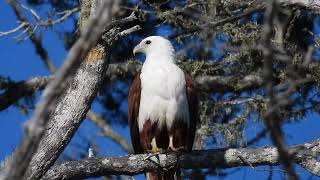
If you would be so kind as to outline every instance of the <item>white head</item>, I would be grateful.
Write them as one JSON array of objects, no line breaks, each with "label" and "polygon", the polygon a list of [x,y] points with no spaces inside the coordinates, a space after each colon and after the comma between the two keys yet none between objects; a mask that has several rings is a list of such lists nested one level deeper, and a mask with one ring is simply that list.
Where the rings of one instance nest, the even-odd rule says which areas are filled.
[{"label": "white head", "polygon": [[134,49],[133,52],[135,54],[139,52],[143,53],[146,55],[146,59],[148,59],[148,57],[155,57],[160,56],[173,57],[174,53],[174,49],[170,41],[160,36],[149,36],[141,41]]}]

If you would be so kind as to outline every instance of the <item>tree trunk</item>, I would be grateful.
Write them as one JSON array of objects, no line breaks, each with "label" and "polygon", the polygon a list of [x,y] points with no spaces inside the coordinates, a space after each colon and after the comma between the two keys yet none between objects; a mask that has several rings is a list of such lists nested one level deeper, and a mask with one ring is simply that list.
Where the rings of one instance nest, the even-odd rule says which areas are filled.
[{"label": "tree trunk", "polygon": [[[52,166],[63,151],[86,116],[87,112],[90,108],[91,104],[99,89],[105,73],[106,61],[106,53],[104,47],[98,45],[91,49],[86,59],[81,65],[76,73],[74,78],[69,84],[67,89],[58,102],[57,106],[51,116],[44,136],[38,148],[36,153],[33,157],[27,172],[26,179],[38,179]],[[81,32],[87,23],[89,18],[94,13],[91,13],[91,9],[95,9],[95,5],[101,4],[93,1],[95,0],[83,0],[81,3],[81,8],[79,24],[80,30]]]}]

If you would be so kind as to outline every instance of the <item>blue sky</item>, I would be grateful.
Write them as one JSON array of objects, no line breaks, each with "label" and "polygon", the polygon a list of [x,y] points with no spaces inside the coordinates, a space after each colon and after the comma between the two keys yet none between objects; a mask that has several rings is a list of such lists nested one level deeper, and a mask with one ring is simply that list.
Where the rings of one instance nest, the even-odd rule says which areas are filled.
[{"label": "blue sky", "polygon": [[[16,81],[29,79],[36,76],[44,76],[49,74],[42,62],[35,52],[34,48],[29,39],[17,44],[13,35],[7,37],[0,37],[0,75],[9,77]],[[32,112],[26,115],[13,106],[5,110],[0,112],[0,117],[1,121],[0,128],[0,161],[10,154],[21,140],[23,124],[31,117]],[[76,134],[69,147],[63,152],[72,156],[77,144],[83,144],[82,138],[84,137],[92,140],[99,145],[101,152],[100,156],[108,156],[126,154],[118,146],[109,140],[99,136],[99,132],[95,126],[89,121],[85,120]],[[319,115],[313,114],[309,114],[306,118],[297,123],[288,124],[283,127],[286,133],[287,143],[292,144],[302,143],[320,137],[320,122]],[[44,32],[43,37],[43,43],[48,51],[50,57],[56,66],[60,66],[64,59],[67,53],[63,46],[63,41],[54,31],[61,28],[66,29],[70,28],[72,23],[70,21],[58,25],[54,28]],[[269,172],[261,172],[255,171],[249,168],[234,168],[227,171],[232,173],[224,179],[267,179]],[[6,3],[6,1],[0,1],[0,31],[6,31],[16,26],[16,19],[11,9]],[[260,124],[256,125],[250,122],[246,128],[248,140],[252,136],[259,132]],[[113,126],[117,132],[125,137],[129,140],[128,128],[118,125]],[[297,166],[297,171],[302,179],[307,179],[310,175]],[[281,179],[284,174],[274,171],[274,179]],[[101,108],[96,102],[93,106],[93,112],[100,112]],[[269,139],[264,139],[257,145],[271,145]],[[315,28],[315,33],[320,33],[319,27]],[[210,179],[222,179],[224,178],[207,178]],[[39,92],[35,99],[39,99]],[[269,168],[267,167],[259,167],[256,169],[263,168]],[[158,34],[166,33],[161,31]],[[141,175],[138,179],[143,179]]]}]

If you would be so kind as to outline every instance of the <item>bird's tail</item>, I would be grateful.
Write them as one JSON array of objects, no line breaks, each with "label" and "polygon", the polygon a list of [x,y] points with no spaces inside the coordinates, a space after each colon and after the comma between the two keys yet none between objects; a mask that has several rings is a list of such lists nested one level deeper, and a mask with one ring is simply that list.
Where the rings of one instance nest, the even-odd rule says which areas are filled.
[{"label": "bird's tail", "polygon": [[149,180],[178,180],[182,179],[180,177],[180,172],[174,171],[169,171],[161,173],[156,173],[150,172],[146,173],[146,179]]}]

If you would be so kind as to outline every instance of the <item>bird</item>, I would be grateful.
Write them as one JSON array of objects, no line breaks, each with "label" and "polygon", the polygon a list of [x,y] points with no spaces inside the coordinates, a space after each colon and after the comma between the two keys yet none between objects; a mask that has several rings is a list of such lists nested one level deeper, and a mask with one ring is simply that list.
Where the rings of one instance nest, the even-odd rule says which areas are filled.
[{"label": "bird", "polygon": [[[170,41],[163,37],[159,36],[149,36],[144,39],[137,45],[133,48],[133,54],[140,53],[145,53],[145,60],[140,71],[135,76],[128,93],[128,121],[133,149],[135,154],[174,152],[191,152],[195,136],[197,122],[198,106],[199,102],[194,84],[190,76],[177,65],[174,48]],[[146,173],[146,179],[151,180],[171,180],[179,178],[179,170],[174,171],[156,172],[150,172]]]}]

